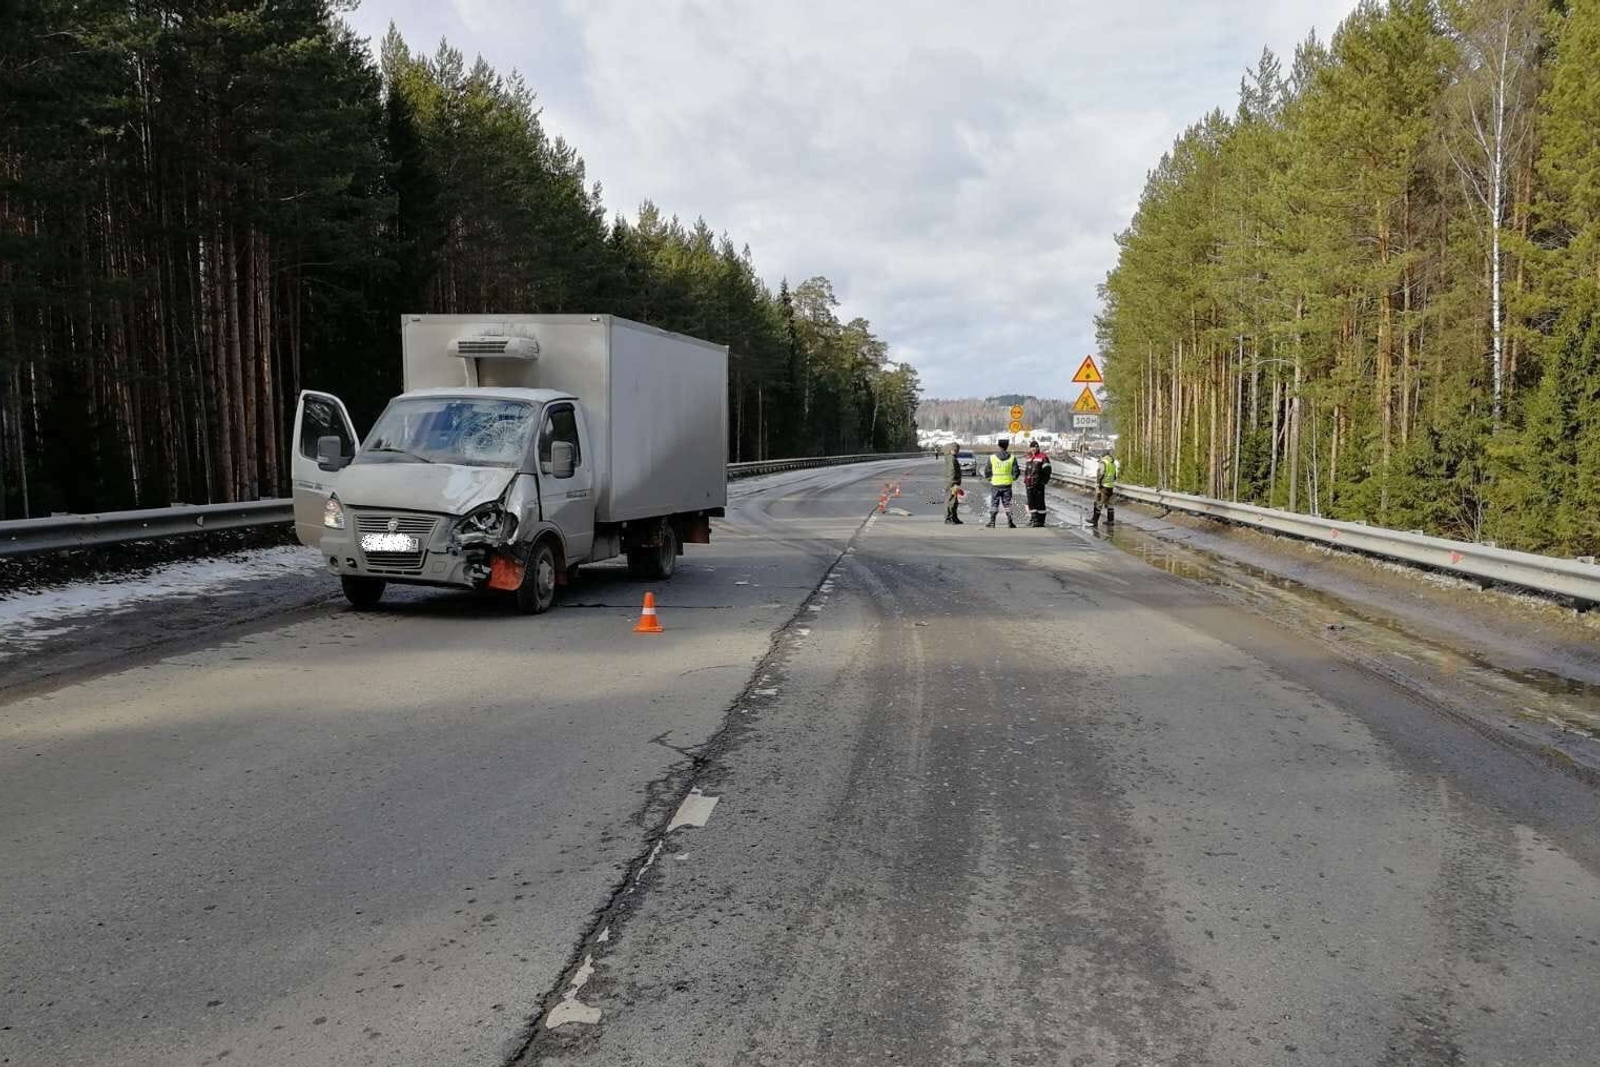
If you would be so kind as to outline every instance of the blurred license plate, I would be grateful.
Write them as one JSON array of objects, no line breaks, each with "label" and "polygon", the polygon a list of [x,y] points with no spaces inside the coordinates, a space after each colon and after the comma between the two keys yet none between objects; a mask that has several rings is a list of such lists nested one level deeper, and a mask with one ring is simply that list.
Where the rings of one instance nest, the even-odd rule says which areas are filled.
[{"label": "blurred license plate", "polygon": [[414,553],[420,549],[419,540],[414,536],[398,533],[374,533],[361,536],[361,547],[364,552],[389,553]]}]

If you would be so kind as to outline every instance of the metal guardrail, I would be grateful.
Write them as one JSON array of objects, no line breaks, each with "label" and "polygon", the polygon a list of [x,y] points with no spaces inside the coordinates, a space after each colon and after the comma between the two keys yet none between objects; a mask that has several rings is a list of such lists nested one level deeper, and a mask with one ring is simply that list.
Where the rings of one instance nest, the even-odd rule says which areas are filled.
[{"label": "metal guardrail", "polygon": [[251,528],[292,522],[292,502],[283,498],[262,501],[147,509],[0,522],[0,556],[18,555],[185,535],[211,531]]},{"label": "metal guardrail", "polygon": [[[101,546],[132,541],[158,539],[214,531],[253,528],[283,524],[293,521],[292,499],[271,499],[251,502],[171,507],[32,519],[0,521],[0,557]],[[784,459],[728,464],[730,480],[789,470],[869,461],[921,457],[921,452]]]},{"label": "metal guardrail", "polygon": [[[1423,567],[1482,583],[1504,584],[1577,601],[1582,605],[1600,604],[1600,565],[1579,561],[1373,526],[1175,492],[1119,483],[1115,493],[1131,501],[1198,515],[1312,542]],[[1094,480],[1080,475],[1056,474],[1052,480],[1080,488],[1093,489]]]},{"label": "metal guardrail", "polygon": [[929,456],[925,451],[888,454],[859,454],[839,456],[809,457],[733,463],[727,465],[729,480],[791,470],[814,468],[880,460],[911,459]]}]

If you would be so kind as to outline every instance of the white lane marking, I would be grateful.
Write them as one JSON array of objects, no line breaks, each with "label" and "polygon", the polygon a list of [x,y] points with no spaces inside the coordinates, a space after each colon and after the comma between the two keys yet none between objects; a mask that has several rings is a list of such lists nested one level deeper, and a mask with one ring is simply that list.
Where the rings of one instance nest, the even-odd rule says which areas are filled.
[{"label": "white lane marking", "polygon": [[599,1008],[584,1004],[577,1000],[577,996],[582,987],[593,974],[595,969],[590,953],[586,955],[568,990],[563,993],[561,1002],[546,1015],[546,1027],[550,1030],[569,1023],[594,1025],[601,1019],[601,1012]]},{"label": "white lane marking", "polygon": [[753,695],[761,697],[772,697],[778,695],[780,689],[774,688],[764,688],[754,690]]},{"label": "white lane marking", "polygon": [[797,634],[801,637],[808,637],[811,633],[811,629],[804,627],[797,628]]},{"label": "white lane marking", "polygon": [[607,925],[597,937],[597,941],[601,943],[609,942],[611,936],[610,927]]},{"label": "white lane marking", "polygon": [[704,828],[720,797],[704,795],[697,787],[692,789],[680,806],[670,823],[667,832],[669,833],[681,827]]},{"label": "white lane marking", "polygon": [[663,841],[658,841],[655,845],[645,863],[637,873],[633,882],[626,891],[629,895],[635,890],[648,870],[652,866],[663,847]]}]

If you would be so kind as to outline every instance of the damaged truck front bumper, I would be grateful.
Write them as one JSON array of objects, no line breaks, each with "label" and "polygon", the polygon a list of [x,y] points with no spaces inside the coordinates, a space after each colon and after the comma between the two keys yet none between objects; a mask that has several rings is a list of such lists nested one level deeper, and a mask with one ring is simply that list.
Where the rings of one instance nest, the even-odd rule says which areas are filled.
[{"label": "damaged truck front bumper", "polygon": [[329,572],[340,577],[374,578],[394,583],[474,589],[507,588],[514,573],[520,579],[521,555],[518,546],[507,539],[515,530],[515,523],[504,523],[490,531],[462,527],[467,520],[457,516],[398,513],[348,508],[346,529],[325,529],[320,544]]}]

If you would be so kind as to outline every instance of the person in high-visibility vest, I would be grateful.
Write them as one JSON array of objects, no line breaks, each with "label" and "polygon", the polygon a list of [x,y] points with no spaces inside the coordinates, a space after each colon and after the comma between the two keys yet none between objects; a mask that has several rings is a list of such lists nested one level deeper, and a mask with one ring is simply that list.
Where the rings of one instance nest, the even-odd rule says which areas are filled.
[{"label": "person in high-visibility vest", "polygon": [[1114,526],[1114,491],[1119,471],[1118,463],[1110,451],[1102,456],[1096,479],[1097,490],[1091,518],[1091,526],[1098,526],[1102,507],[1106,513],[1108,527]]},{"label": "person in high-visibility vest", "polygon": [[1008,527],[1017,528],[1011,513],[1013,491],[1012,487],[1019,475],[1017,459],[1008,452],[1009,439],[999,439],[998,452],[990,456],[989,473],[991,487],[989,520],[986,525],[989,529],[995,527],[998,514],[1003,505],[1006,513]]}]

